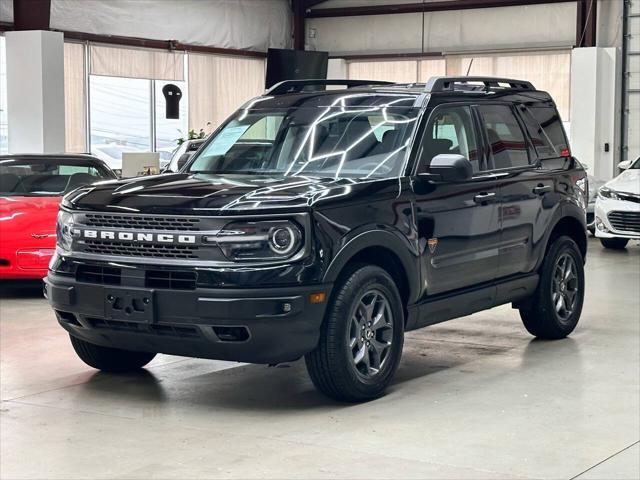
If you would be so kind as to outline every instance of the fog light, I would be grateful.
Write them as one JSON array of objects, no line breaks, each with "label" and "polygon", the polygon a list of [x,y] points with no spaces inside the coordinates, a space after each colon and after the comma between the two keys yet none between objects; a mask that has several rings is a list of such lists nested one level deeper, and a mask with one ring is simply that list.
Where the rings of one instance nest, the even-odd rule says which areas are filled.
[{"label": "fog light", "polygon": [[317,292],[319,293],[313,293],[309,295],[309,302],[312,304],[317,304],[322,303],[325,301],[326,297],[326,293],[322,292]]},{"label": "fog light", "polygon": [[595,223],[596,227],[598,230],[603,232],[606,233],[609,231],[604,224],[600,218],[596,216],[595,219]]}]

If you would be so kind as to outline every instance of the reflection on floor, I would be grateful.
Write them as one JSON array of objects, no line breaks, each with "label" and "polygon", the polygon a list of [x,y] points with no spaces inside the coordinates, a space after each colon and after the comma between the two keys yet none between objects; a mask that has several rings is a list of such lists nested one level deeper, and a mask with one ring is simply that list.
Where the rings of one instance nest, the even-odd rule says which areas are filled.
[{"label": "reflection on floor", "polygon": [[591,239],[587,269],[588,291],[581,325],[569,339],[553,342],[533,341],[521,325],[517,312],[506,306],[408,334],[403,361],[394,384],[386,397],[364,405],[343,405],[329,400],[314,391],[301,362],[281,368],[159,356],[143,373],[115,376],[96,372],[79,362],[36,286],[32,289],[5,289],[0,300],[0,382],[2,402],[0,414],[0,476],[8,478],[309,478],[639,478],[639,463],[640,247],[636,243],[623,252],[607,251]]}]

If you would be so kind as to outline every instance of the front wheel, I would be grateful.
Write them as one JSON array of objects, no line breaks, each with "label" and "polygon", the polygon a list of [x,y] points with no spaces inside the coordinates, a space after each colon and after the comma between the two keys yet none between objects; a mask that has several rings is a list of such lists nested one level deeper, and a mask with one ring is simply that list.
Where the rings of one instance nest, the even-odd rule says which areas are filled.
[{"label": "front wheel", "polygon": [[608,249],[614,249],[618,250],[625,249],[628,243],[628,239],[622,238],[600,238],[600,241],[603,246]]},{"label": "front wheel", "polygon": [[305,359],[308,372],[315,386],[326,395],[339,400],[354,402],[365,401],[381,396],[392,379],[401,357],[404,332],[404,317],[401,298],[393,280],[385,270],[373,265],[358,265],[351,269],[337,285],[323,323],[319,343],[315,350],[306,355]]},{"label": "front wheel", "polygon": [[156,353],[141,352],[125,350],[95,345],[70,335],[70,339],[73,347],[76,353],[81,360],[88,365],[99,370],[107,372],[116,372],[120,373],[133,371],[141,368],[150,362],[155,357]]},{"label": "front wheel", "polygon": [[566,337],[574,330],[580,317],[583,304],[585,284],[584,275],[584,261],[581,253],[576,243],[569,236],[560,236],[550,246],[540,270],[540,278],[536,293],[520,309],[520,315],[526,329],[534,336],[545,339],[557,339]]}]

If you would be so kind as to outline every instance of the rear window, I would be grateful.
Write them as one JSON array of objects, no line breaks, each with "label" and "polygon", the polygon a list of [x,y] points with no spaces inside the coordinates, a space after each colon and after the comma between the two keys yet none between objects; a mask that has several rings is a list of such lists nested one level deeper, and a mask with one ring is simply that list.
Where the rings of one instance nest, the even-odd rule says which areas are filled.
[{"label": "rear window", "polygon": [[523,105],[519,108],[537,154],[540,159],[553,158],[570,155],[566,137],[562,125],[561,119],[556,109],[552,106],[528,107]]}]

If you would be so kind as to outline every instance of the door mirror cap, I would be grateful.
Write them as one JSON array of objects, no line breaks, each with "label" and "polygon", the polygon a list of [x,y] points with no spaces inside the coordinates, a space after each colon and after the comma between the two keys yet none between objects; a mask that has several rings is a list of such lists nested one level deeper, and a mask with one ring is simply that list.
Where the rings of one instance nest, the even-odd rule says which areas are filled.
[{"label": "door mirror cap", "polygon": [[618,167],[620,170],[624,170],[628,169],[631,165],[632,161],[631,160],[627,160],[627,161],[620,162],[618,165]]},{"label": "door mirror cap", "polygon": [[473,167],[470,161],[464,156],[457,154],[439,154],[432,158],[428,171],[428,175],[433,176],[437,175],[440,180],[444,182],[459,182],[471,179],[473,175]]}]

